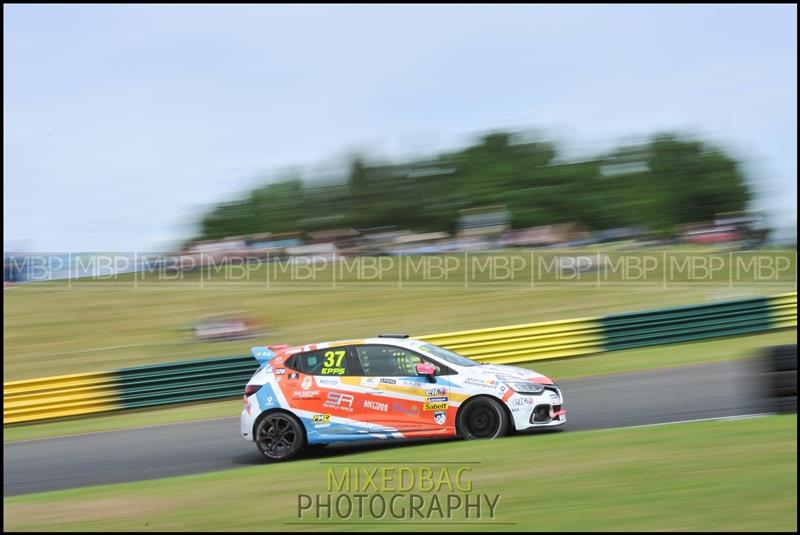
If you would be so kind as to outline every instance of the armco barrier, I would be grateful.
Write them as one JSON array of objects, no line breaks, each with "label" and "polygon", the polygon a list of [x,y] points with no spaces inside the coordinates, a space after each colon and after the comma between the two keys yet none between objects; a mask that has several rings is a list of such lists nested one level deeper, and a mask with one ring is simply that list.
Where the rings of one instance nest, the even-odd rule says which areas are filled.
[{"label": "armco barrier", "polygon": [[466,356],[479,360],[499,364],[514,363],[582,355],[603,351],[603,339],[602,325],[598,318],[585,318],[581,319],[509,326],[477,330],[420,336],[418,338],[447,348]]},{"label": "armco barrier", "polygon": [[[416,337],[446,347],[477,360],[505,364],[593,354],[601,352],[789,328],[797,326],[797,296],[796,292],[769,297],[761,297],[580,319],[528,324],[421,336]],[[121,369],[115,371],[17,381],[4,383],[4,424],[8,424],[126,409],[238,396],[257,365],[250,355],[170,363]]]},{"label": "armco barrier", "polygon": [[123,408],[140,408],[148,406],[227,397],[240,393],[257,366],[251,355],[244,357],[231,357],[190,361],[121,369],[116,371],[117,376],[119,404]]},{"label": "armco barrier", "polygon": [[87,414],[102,412],[121,408],[117,391],[117,379],[114,371],[61,376],[9,382],[4,383],[4,424]]},{"label": "armco barrier", "polygon": [[746,300],[687,306],[667,309],[609,315],[601,320],[605,337],[605,349],[609,351],[639,347],[689,341],[713,337],[744,334],[769,330],[774,327],[767,297]]}]

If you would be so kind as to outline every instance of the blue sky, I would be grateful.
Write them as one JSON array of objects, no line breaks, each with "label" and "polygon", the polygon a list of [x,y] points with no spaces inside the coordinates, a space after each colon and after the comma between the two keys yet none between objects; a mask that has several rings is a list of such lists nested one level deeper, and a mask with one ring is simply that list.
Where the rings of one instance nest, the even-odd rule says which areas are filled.
[{"label": "blue sky", "polygon": [[309,175],[333,170],[354,149],[389,157],[429,153],[463,143],[479,132],[503,127],[544,129],[573,154],[588,153],[659,130],[682,129],[716,141],[747,162],[746,169],[758,196],[757,207],[769,210],[774,225],[796,228],[797,54],[796,5],[627,6],[451,5],[439,6],[155,6],[12,6],[4,7],[4,244],[39,251],[126,251],[162,249],[193,233],[191,225],[203,208],[294,167]]}]

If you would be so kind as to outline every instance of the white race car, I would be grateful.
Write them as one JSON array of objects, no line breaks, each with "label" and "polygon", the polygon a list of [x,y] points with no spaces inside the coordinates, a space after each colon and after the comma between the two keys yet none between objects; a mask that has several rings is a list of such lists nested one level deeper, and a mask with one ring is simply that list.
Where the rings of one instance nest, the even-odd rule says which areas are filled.
[{"label": "white race car", "polygon": [[246,386],[241,417],[241,435],[255,443],[265,458],[282,461],[294,456],[306,446],[360,440],[458,436],[466,439],[497,438],[515,430],[561,426],[566,422],[563,393],[555,383],[545,376],[524,368],[479,363],[446,349],[402,335],[382,335],[376,338],[321,343],[295,347],[283,346],[253,347],[252,354],[261,364]]}]

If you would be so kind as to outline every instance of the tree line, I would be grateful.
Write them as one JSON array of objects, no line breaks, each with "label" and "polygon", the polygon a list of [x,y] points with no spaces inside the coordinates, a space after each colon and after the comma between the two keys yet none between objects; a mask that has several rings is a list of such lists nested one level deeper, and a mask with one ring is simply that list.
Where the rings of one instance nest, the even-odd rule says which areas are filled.
[{"label": "tree line", "polygon": [[745,210],[752,194],[737,160],[718,147],[698,139],[675,133],[657,134],[638,144],[621,146],[609,152],[588,158],[562,159],[554,142],[513,132],[487,133],[468,146],[426,158],[390,163],[371,162],[362,156],[352,158],[348,174],[337,183],[323,185],[298,178],[271,181],[244,194],[241,198],[216,205],[201,218],[199,235],[193,239],[216,239],[260,233],[391,226],[418,231],[455,231],[461,209],[504,204],[510,213],[513,228],[572,222],[593,230],[627,227],[645,227],[659,233],[671,234],[678,225],[712,220],[717,213]]}]

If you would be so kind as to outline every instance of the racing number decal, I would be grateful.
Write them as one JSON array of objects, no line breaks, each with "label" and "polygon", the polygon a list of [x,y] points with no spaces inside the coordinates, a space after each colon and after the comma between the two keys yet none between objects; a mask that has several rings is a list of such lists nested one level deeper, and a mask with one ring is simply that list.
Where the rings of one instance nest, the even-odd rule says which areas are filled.
[{"label": "racing number decal", "polygon": [[345,369],[342,365],[342,361],[345,355],[345,350],[337,350],[335,351],[327,351],[324,355],[325,359],[321,373],[324,375],[345,375]]}]

